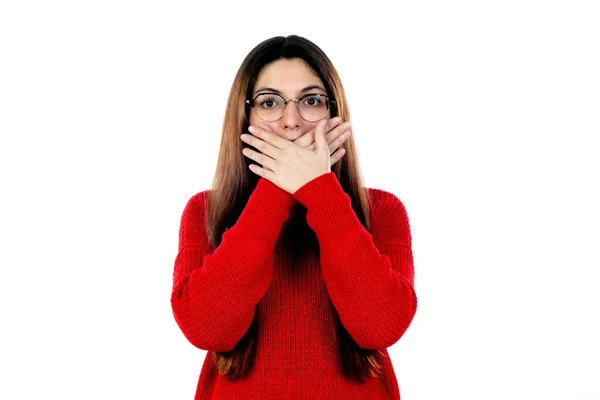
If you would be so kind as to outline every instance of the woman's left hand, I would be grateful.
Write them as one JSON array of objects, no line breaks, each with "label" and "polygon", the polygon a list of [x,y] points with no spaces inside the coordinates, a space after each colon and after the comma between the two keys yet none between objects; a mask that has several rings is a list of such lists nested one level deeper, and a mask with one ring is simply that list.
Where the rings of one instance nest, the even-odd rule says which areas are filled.
[{"label": "woman's left hand", "polygon": [[295,143],[258,127],[249,127],[250,135],[246,134],[242,135],[242,140],[261,151],[255,151],[245,147],[242,154],[261,164],[262,168],[254,164],[250,165],[251,171],[268,180],[282,189],[293,195],[296,191],[307,183],[324,174],[331,172],[329,148],[325,138],[325,128],[327,121],[323,120],[315,130],[315,143],[316,149],[312,150],[302,147]]}]

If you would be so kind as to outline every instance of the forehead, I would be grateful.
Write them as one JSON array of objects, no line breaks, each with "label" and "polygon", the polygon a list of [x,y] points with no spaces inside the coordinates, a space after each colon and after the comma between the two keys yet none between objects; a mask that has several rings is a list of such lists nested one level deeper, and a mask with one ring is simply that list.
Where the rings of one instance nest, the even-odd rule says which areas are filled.
[{"label": "forehead", "polygon": [[283,92],[292,94],[297,92],[301,89],[312,84],[317,84],[324,86],[322,81],[306,62],[301,59],[296,58],[292,59],[281,59],[273,62],[263,67],[258,76],[254,89],[256,91],[259,87],[267,86],[275,88]]}]

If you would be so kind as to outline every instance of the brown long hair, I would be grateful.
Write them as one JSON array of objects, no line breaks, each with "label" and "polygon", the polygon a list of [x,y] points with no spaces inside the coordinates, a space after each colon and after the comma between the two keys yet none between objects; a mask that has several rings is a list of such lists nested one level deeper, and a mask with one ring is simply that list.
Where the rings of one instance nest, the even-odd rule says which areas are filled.
[{"label": "brown long hair", "polygon": [[[242,132],[247,132],[250,108],[244,101],[251,98],[258,75],[263,67],[272,62],[281,59],[299,58],[305,61],[322,80],[329,98],[336,103],[331,109],[331,117],[340,116],[343,122],[351,119],[342,84],[336,69],[323,51],[308,39],[295,35],[273,37],[258,44],[244,59],[236,75],[230,91],[223,124],[221,143],[216,170],[206,209],[206,226],[209,243],[213,250],[217,248],[226,229],[234,225],[261,177],[249,171],[250,161],[242,154],[243,142],[238,139]],[[342,324],[339,315],[330,300],[334,318],[332,325],[335,340],[338,366],[346,377],[356,382],[363,383],[371,376],[380,376],[382,371],[378,357],[381,352],[375,349],[363,349],[356,343]],[[343,145],[346,151],[344,156],[331,167],[345,193],[350,197],[353,210],[366,230],[370,231],[368,191],[363,187],[356,150],[351,136]],[[258,305],[248,330],[230,352],[213,352],[213,360],[219,372],[233,380],[239,379],[247,375],[252,367],[256,352],[258,329]],[[317,248],[318,242],[305,220],[306,209],[298,202],[291,211],[294,228],[285,230],[291,234],[280,236],[286,249],[290,248],[295,257],[302,258],[303,248],[298,248],[299,244],[312,249]],[[299,235],[304,235],[303,240],[297,240]]]}]

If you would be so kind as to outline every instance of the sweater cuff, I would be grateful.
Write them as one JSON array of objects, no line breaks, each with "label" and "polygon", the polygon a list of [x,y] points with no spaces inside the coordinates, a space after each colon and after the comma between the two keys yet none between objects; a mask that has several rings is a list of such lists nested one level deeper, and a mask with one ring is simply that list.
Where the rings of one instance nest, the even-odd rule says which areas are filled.
[{"label": "sweater cuff", "polygon": [[267,179],[261,177],[258,182],[254,190],[251,194],[245,207],[234,225],[251,237],[255,237],[257,234],[266,235],[269,237],[261,237],[261,241],[268,243],[276,241],[282,224],[288,219],[289,215],[290,209],[296,202],[291,194],[280,188]]},{"label": "sweater cuff", "polygon": [[334,172],[330,172],[319,176],[305,184],[294,193],[293,197],[305,206],[309,210],[319,205],[338,199],[347,200],[343,198],[345,196],[349,202],[351,198],[345,193],[338,181]]},{"label": "sweater cuff", "polygon": [[308,224],[315,232],[320,241],[324,240],[328,243],[340,239],[350,232],[354,232],[364,230],[351,205],[351,198],[344,191],[333,172],[322,175],[309,182],[296,191],[293,196],[307,208],[307,212],[306,219]]}]

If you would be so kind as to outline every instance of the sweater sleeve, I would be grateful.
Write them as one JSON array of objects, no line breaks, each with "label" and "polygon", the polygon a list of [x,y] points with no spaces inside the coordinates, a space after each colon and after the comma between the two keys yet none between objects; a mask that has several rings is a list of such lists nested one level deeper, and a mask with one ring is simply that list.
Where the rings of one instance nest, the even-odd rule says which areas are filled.
[{"label": "sweater sleeve", "polygon": [[333,172],[329,172],[314,179],[297,190],[293,196],[307,208],[307,222],[314,231],[319,241],[321,270],[328,292],[344,326],[360,347],[366,349],[385,349],[398,341],[407,329],[416,313],[417,299],[414,289],[414,271],[409,222],[405,208],[401,201],[391,193],[376,189],[372,190],[374,199],[371,212],[371,234],[363,227],[351,206],[351,199],[344,191]]},{"label": "sweater sleeve", "polygon": [[206,191],[197,194],[188,201],[181,218],[178,252],[174,266],[171,302],[174,318],[185,336],[193,345],[203,350],[222,351],[231,351],[250,326],[257,304],[267,291],[273,277],[273,252],[282,226],[289,215],[289,210],[295,201],[291,195],[264,178],[260,178],[245,207],[234,226],[224,232],[219,246],[211,253],[209,249],[205,223],[205,213]]}]

